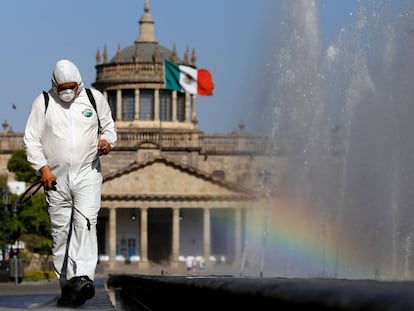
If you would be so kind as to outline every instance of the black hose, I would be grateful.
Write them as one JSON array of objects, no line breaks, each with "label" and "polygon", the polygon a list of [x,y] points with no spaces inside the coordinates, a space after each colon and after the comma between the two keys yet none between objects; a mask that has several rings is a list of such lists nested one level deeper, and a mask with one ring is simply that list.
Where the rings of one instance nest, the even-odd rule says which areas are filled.
[{"label": "black hose", "polygon": [[[20,197],[19,202],[19,207],[23,206],[26,203],[34,196],[34,194],[38,192],[42,186],[41,181],[39,180],[28,187],[25,191]],[[30,193],[29,192],[36,186],[38,187],[33,191]],[[29,193],[30,195],[29,197],[25,198]]]}]

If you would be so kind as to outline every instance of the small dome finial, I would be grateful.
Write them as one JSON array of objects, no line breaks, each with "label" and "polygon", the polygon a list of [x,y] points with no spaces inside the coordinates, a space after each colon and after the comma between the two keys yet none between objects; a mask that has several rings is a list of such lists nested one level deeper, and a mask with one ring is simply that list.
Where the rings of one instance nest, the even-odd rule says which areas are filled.
[{"label": "small dome finial", "polygon": [[189,48],[187,47],[184,55],[184,59],[183,64],[187,65],[190,64]]},{"label": "small dome finial", "polygon": [[148,42],[157,43],[157,40],[155,39],[154,32],[154,22],[150,14],[149,13],[150,8],[149,4],[149,0],[145,0],[144,9],[144,14],[139,21],[139,35],[137,39],[136,38],[135,43],[144,42]]},{"label": "small dome finial", "polygon": [[197,56],[196,55],[195,49],[192,50],[191,62],[192,66],[196,67]]},{"label": "small dome finial", "polygon": [[98,47],[96,55],[96,63],[98,66],[101,62],[101,55],[99,47]]},{"label": "small dome finial", "polygon": [[122,52],[120,44],[118,44],[118,46],[116,56],[116,60],[117,62],[121,62],[122,58]]},{"label": "small dome finial", "polygon": [[135,46],[134,59],[135,62],[139,62],[139,46],[136,44]]},{"label": "small dome finial", "polygon": [[5,120],[2,125],[3,128],[3,132],[7,132],[7,131],[9,128],[9,122],[8,124],[7,120]]},{"label": "small dome finial", "polygon": [[178,57],[176,49],[176,45],[174,43],[171,57],[172,62],[177,63],[178,61]]},{"label": "small dome finial", "polygon": [[105,44],[103,55],[105,65],[107,62],[108,64],[108,53],[106,45]]}]

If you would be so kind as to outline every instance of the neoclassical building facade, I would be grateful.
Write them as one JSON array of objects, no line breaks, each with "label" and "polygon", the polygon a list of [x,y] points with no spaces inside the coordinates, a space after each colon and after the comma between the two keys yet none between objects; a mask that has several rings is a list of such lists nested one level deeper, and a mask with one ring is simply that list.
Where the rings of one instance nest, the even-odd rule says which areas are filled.
[{"label": "neoclassical building facade", "polygon": [[[169,49],[161,45],[156,39],[148,0],[145,0],[143,14],[139,21],[138,36],[130,46],[123,48],[119,47],[115,56],[109,57],[106,47],[96,53],[96,80],[91,85],[104,93],[111,107],[118,134],[118,144],[108,156],[102,157],[104,176],[101,208],[98,224],[99,258],[109,271],[119,269],[120,265],[126,263],[144,271],[154,262],[177,268],[187,256],[201,256],[209,264],[220,262],[236,265],[240,263],[246,231],[246,219],[261,197],[260,190],[265,174],[267,181],[275,176],[266,170],[276,165],[266,152],[267,142],[266,137],[245,134],[242,122],[238,131],[230,134],[208,134],[198,129],[197,114],[197,96],[165,89],[164,72],[164,59],[196,68],[197,52],[187,50],[181,59],[177,54],[175,46]],[[22,147],[22,133],[7,132],[8,124],[3,124],[0,145],[0,173],[7,173],[6,164],[13,151]]]},{"label": "neoclassical building facade", "polygon": [[236,263],[241,259],[246,210],[252,207],[256,198],[253,185],[261,168],[260,154],[264,154],[265,138],[245,135],[241,132],[233,135],[207,135],[197,128],[197,96],[165,89],[164,72],[164,59],[196,68],[196,52],[187,50],[181,59],[177,54],[175,46],[170,49],[163,46],[156,40],[153,20],[150,14],[149,1],[145,1],[143,14],[139,21],[139,33],[133,44],[125,48],[118,47],[116,54],[110,59],[105,46],[102,53],[98,50],[96,56],[96,79],[93,86],[103,92],[108,99],[117,128],[119,142],[116,148],[109,156],[102,159],[105,172],[99,227],[101,258],[107,260],[109,265],[123,259],[136,260],[143,269],[151,262],[167,263],[174,266],[188,256],[202,256],[208,263],[212,260],[224,260]]}]

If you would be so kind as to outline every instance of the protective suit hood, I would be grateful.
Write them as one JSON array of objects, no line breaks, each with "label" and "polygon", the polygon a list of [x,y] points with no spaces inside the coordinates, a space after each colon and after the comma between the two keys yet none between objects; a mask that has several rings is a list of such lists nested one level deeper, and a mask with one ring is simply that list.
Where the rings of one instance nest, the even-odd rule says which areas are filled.
[{"label": "protective suit hood", "polygon": [[82,78],[78,69],[76,65],[71,62],[71,61],[63,59],[58,61],[55,66],[52,77],[51,82],[52,80],[52,88],[56,94],[57,93],[56,89],[59,84],[70,82],[77,82],[79,86],[78,89],[78,94],[82,90],[83,86]]}]

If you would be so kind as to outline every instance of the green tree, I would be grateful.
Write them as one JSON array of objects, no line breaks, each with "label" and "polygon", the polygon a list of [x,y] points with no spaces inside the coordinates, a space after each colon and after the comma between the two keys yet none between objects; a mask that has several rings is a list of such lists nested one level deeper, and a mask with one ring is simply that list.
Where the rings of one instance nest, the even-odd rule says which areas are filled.
[{"label": "green tree", "polygon": [[25,242],[30,251],[42,254],[51,254],[52,241],[50,233],[51,227],[45,199],[45,195],[42,193],[33,196],[32,199],[20,207],[20,211],[18,216],[19,224],[14,232]]},{"label": "green tree", "polygon": [[7,187],[7,175],[0,175],[0,190],[3,189],[5,188],[3,187]]},{"label": "green tree", "polygon": [[29,183],[33,183],[37,181],[38,177],[34,169],[30,165],[28,161],[24,150],[17,150],[10,159],[7,164],[7,169],[11,172],[15,173],[15,177],[17,181],[23,181]]},{"label": "green tree", "polygon": [[[32,252],[43,254],[51,254],[52,241],[50,233],[50,223],[44,191],[40,191],[32,195],[33,194],[27,194],[28,201],[23,204],[12,205],[21,201],[22,198],[15,195],[11,195],[9,202],[13,202],[8,211],[7,231],[6,229],[8,241],[15,241],[18,239],[24,241],[28,250]],[[26,155],[24,150],[18,150],[11,157],[7,164],[8,170],[14,173],[17,181],[23,181],[30,184],[37,182],[39,178],[36,174],[35,170],[31,167],[27,160]],[[8,183],[4,182],[5,186]],[[0,181],[1,186],[2,180]]]}]

